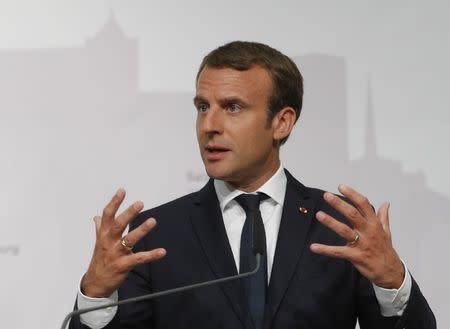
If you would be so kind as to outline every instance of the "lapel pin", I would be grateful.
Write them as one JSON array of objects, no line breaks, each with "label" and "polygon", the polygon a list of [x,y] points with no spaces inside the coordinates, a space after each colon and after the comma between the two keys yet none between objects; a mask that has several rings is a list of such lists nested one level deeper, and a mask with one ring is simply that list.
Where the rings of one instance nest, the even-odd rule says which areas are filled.
[{"label": "lapel pin", "polygon": [[304,214],[305,214],[309,211],[307,209],[303,207],[299,207],[299,211]]}]

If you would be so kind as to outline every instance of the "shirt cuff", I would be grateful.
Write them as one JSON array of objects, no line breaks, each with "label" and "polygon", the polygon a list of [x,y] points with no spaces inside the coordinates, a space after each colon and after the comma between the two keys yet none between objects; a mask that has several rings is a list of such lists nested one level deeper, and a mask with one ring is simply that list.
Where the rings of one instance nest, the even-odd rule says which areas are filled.
[{"label": "shirt cuff", "polygon": [[402,284],[399,289],[386,289],[372,284],[374,288],[375,293],[380,309],[382,316],[389,317],[402,315],[406,307],[410,297],[412,282],[411,276],[407,268],[405,263],[402,261],[405,271],[405,276]]},{"label": "shirt cuff", "polygon": [[[100,329],[105,327],[114,317],[117,311],[117,306],[116,306],[85,313],[80,315],[80,322],[85,325],[92,329]],[[86,296],[81,292],[81,279],[78,286],[77,305],[78,309],[104,305],[118,301],[118,295],[117,291],[113,292],[109,297],[105,298],[94,298]]]}]

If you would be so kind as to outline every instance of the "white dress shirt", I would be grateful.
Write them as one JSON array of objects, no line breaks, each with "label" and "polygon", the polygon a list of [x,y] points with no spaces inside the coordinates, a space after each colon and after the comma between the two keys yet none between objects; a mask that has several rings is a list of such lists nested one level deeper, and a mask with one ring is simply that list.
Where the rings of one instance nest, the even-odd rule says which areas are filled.
[{"label": "white dress shirt", "polygon": [[[270,280],[281,217],[285,196],[287,180],[283,167],[281,165],[276,173],[262,186],[255,192],[263,192],[269,197],[261,202],[260,209],[266,233],[267,253],[267,260],[268,280]],[[240,242],[241,234],[246,217],[245,212],[242,208],[234,199],[239,195],[246,192],[235,189],[226,182],[219,180],[214,180],[214,185],[222,214],[225,227],[236,265],[239,273]],[[380,311],[383,316],[398,316],[402,315],[410,296],[412,281],[405,264],[405,277],[400,289],[386,289],[373,285],[376,297],[380,306]],[[80,321],[84,324],[93,329],[98,329],[102,328],[111,321],[117,311],[117,307],[81,314]],[[111,302],[117,301],[117,292],[113,293],[109,298],[91,298],[83,295],[79,287],[78,292],[77,305],[79,309]]]},{"label": "white dress shirt", "polygon": [[[279,170],[262,186],[255,192],[263,192],[269,197],[260,203],[261,216],[263,221],[266,235],[267,261],[268,278],[269,282],[272,268],[276,245],[281,219],[286,189],[287,179],[283,169],[280,165]],[[237,269],[239,273],[240,255],[240,244],[241,234],[246,217],[245,211],[234,198],[246,192],[235,189],[224,181],[219,180],[215,180],[214,185],[222,214],[225,228],[235,261]]]}]

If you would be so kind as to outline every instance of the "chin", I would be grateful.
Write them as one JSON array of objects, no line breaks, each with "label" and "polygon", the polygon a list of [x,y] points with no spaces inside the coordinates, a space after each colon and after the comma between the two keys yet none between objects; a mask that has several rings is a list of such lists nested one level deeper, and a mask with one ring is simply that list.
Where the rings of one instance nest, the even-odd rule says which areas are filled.
[{"label": "chin", "polygon": [[219,168],[214,168],[214,166],[209,166],[205,164],[205,169],[207,174],[210,178],[222,180],[227,181],[227,178],[229,178],[229,172],[224,171]]},{"label": "chin", "polygon": [[219,172],[212,170],[210,170],[206,169],[206,172],[209,177],[213,179],[225,180],[226,176]]}]

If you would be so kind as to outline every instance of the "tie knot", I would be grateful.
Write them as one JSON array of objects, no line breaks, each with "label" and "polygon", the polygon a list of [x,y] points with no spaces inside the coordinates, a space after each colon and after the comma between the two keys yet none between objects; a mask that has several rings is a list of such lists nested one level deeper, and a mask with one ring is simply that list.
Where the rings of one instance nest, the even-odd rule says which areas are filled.
[{"label": "tie knot", "polygon": [[242,194],[236,197],[235,199],[243,209],[244,209],[246,213],[250,211],[251,212],[255,211],[259,209],[260,202],[268,198],[267,194],[259,193],[257,194]]}]

